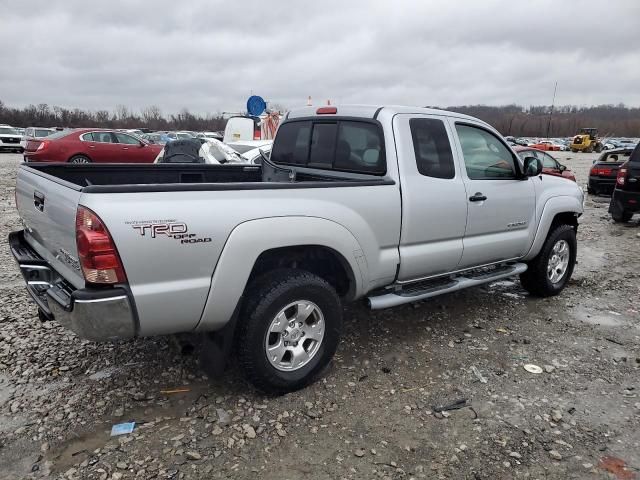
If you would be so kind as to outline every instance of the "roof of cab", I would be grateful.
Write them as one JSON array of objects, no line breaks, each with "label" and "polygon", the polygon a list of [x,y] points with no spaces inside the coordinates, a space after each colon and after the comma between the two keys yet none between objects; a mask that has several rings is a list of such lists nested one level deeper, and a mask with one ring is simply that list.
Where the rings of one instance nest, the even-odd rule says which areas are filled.
[{"label": "roof of cab", "polygon": [[[431,108],[406,106],[388,105],[331,105],[337,109],[336,116],[348,117],[376,118],[384,112],[385,115],[406,114],[423,114],[447,116],[470,120],[478,120],[470,116],[449,111]],[[287,120],[298,118],[320,116],[316,113],[318,109],[326,106],[321,105],[317,106],[309,106],[291,110],[286,117]],[[324,117],[329,117],[334,114],[320,114]]]}]

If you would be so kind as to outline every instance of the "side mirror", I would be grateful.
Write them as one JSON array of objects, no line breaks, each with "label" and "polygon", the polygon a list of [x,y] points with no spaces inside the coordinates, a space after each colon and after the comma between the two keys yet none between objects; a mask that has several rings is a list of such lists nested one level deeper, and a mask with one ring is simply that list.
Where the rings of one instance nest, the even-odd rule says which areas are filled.
[{"label": "side mirror", "polygon": [[562,172],[566,171],[567,169],[568,168],[564,165],[560,164],[558,166],[559,171]]},{"label": "side mirror", "polygon": [[542,172],[543,168],[542,162],[538,158],[532,157],[526,157],[524,160],[524,175],[527,177],[539,176]]}]

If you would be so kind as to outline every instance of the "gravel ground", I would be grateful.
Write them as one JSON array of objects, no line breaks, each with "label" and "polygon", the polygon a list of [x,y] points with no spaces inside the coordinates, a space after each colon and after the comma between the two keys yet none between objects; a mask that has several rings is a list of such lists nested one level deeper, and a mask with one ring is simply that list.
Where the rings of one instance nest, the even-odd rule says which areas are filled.
[{"label": "gravel ground", "polygon": [[[18,155],[0,154],[0,280],[0,478],[126,479],[213,478],[315,479],[366,478],[541,479],[640,478],[640,254],[640,224],[637,217],[628,225],[613,224],[607,215],[608,198],[589,198],[579,233],[579,263],[570,284],[561,296],[543,300],[528,297],[517,281],[505,281],[390,310],[371,312],[359,303],[346,308],[344,339],[331,367],[317,383],[302,391],[280,397],[261,396],[242,380],[233,364],[222,378],[208,379],[198,367],[196,354],[188,355],[174,338],[152,338],[109,344],[86,342],[52,322],[40,323],[6,244],[7,233],[19,228],[13,195]],[[557,157],[574,170],[583,185],[594,154],[562,154]],[[136,428],[131,435],[109,437],[112,424],[135,420]],[[438,413],[438,407],[465,399],[463,408]],[[529,362],[543,367],[543,374],[529,373],[522,367]]]}]

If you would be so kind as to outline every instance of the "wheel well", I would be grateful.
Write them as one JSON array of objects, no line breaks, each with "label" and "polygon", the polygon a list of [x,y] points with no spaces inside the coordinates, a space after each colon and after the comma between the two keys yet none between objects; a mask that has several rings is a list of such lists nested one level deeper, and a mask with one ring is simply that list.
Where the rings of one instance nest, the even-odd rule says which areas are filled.
[{"label": "wheel well", "polygon": [[281,268],[295,268],[307,271],[317,275],[325,280],[333,286],[341,297],[353,297],[356,285],[354,275],[347,261],[341,254],[330,248],[317,245],[304,245],[279,248],[268,250],[260,254],[252,270],[249,281],[254,279],[269,271]]},{"label": "wheel well", "polygon": [[573,227],[576,232],[578,228],[578,218],[576,214],[572,212],[563,212],[555,215],[550,230],[551,231],[559,225],[569,225]]}]

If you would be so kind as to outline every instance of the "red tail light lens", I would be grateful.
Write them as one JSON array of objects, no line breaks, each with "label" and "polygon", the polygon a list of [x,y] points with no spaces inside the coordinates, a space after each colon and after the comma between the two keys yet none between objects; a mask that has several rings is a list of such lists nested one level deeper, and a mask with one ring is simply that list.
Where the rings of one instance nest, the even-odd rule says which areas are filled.
[{"label": "red tail light lens", "polygon": [[253,139],[256,140],[261,140],[261,127],[257,125],[254,128],[254,134]]},{"label": "red tail light lens", "polygon": [[606,176],[612,176],[613,172],[614,171],[610,168],[605,168],[593,166],[591,170],[591,175]]},{"label": "red tail light lens", "polygon": [[87,208],[80,206],[77,211],[76,220],[76,239],[78,255],[86,282],[97,284],[111,284],[122,283],[127,281],[125,272],[114,243],[107,229],[96,214]]},{"label": "red tail light lens", "polygon": [[43,140],[39,145],[37,149],[38,152],[47,148],[51,142],[52,141],[47,140]]},{"label": "red tail light lens", "polygon": [[616,181],[618,185],[623,186],[625,183],[626,177],[628,170],[625,166],[622,166],[618,171]]}]

